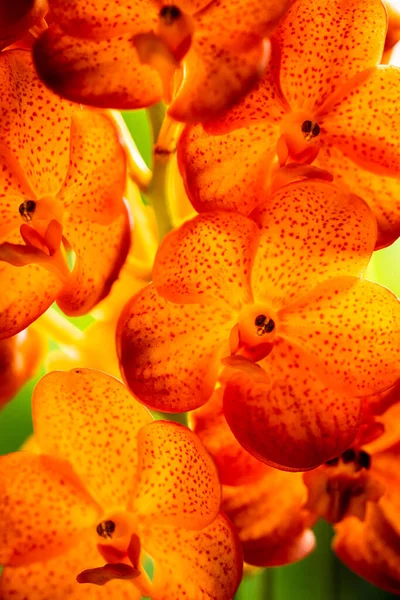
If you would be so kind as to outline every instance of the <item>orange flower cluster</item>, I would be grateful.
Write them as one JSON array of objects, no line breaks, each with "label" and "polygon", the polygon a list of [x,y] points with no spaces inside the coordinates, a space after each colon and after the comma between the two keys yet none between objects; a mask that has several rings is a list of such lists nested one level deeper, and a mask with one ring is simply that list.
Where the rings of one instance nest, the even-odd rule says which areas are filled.
[{"label": "orange flower cluster", "polygon": [[[70,600],[150,597],[154,600],[232,600],[242,577],[243,561],[254,566],[280,566],[304,558],[316,546],[312,527],[320,517],[335,525],[334,551],[350,568],[378,586],[400,595],[399,465],[400,455],[400,301],[392,291],[368,279],[365,272],[375,253],[400,238],[400,118],[397,106],[400,89],[400,67],[385,64],[398,38],[397,15],[379,0],[175,0],[13,0],[0,0],[0,162],[0,406],[9,401],[42,361],[46,335],[60,346],[46,358],[47,365],[74,369],[49,372],[36,386],[32,401],[34,436],[21,451],[0,457],[0,600]],[[147,108],[154,140],[152,170],[144,164],[117,109]],[[94,323],[81,332],[50,306],[55,302],[68,317],[90,314]],[[188,414],[188,428],[171,420],[154,420],[149,410]]]}]

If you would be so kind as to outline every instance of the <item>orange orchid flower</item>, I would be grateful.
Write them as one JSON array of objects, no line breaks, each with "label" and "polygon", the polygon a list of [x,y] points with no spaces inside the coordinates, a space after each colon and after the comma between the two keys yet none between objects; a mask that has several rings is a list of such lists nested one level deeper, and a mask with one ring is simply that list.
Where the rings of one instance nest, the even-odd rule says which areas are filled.
[{"label": "orange orchid flower", "polygon": [[38,25],[45,16],[48,10],[48,4],[47,0],[0,0],[0,50],[12,44],[24,36],[28,30]]},{"label": "orange orchid flower", "polygon": [[[108,293],[126,257],[130,241],[129,219],[123,200],[126,176],[125,155],[113,123],[101,112],[85,110],[60,99],[45,88],[35,74],[29,51],[11,50],[0,53],[0,80],[2,84],[0,133],[2,141],[0,156],[0,274],[2,285],[0,301],[0,339],[16,334],[42,314],[56,299],[63,311],[70,315],[83,315]],[[69,257],[75,262],[71,271],[68,265]]]},{"label": "orange orchid flower", "polygon": [[142,0],[137,4],[122,0],[112,3],[105,0],[48,0],[53,24],[39,39],[34,49],[35,62],[42,80],[59,94],[71,100],[99,107],[130,109],[150,106],[163,98],[170,102],[169,114],[175,119],[185,121],[201,121],[207,119],[233,104],[253,86],[262,74],[270,54],[269,36],[289,4],[290,0],[181,0],[171,3],[161,0]]},{"label": "orange orchid flower", "polygon": [[[348,566],[373,583],[395,593],[400,592],[400,572],[398,568],[398,525],[399,516],[397,471],[399,455],[399,384],[389,392],[377,397],[364,399],[362,403],[367,404],[365,415],[381,414],[385,406],[392,405],[378,419],[382,429],[360,428],[358,439],[343,454],[318,469],[303,474],[304,484],[300,473],[285,473],[258,463],[238,444],[228,427],[222,408],[223,386],[217,390],[209,403],[191,414],[191,425],[215,460],[223,486],[223,509],[237,528],[247,563],[260,566],[275,566],[299,560],[313,550],[315,539],[309,528],[320,516],[335,524],[336,534],[333,547]],[[366,415],[364,425],[369,425]]]},{"label": "orange orchid flower", "polygon": [[[129,387],[143,403],[157,410],[179,412],[195,409],[207,402],[213,392],[223,358],[223,363],[239,369],[227,384],[224,400],[225,415],[239,442],[258,458],[285,469],[310,469],[337,455],[351,444],[357,430],[361,406],[359,397],[371,395],[392,386],[400,376],[399,347],[400,305],[396,297],[385,288],[359,278],[366,266],[375,244],[376,224],[368,206],[358,197],[344,193],[330,183],[311,179],[284,186],[268,198],[249,218],[236,213],[219,211],[199,215],[168,235],[160,246],[153,269],[153,282],[128,302],[121,315],[117,332],[117,342],[122,374]],[[251,365],[264,359],[262,369]]]},{"label": "orange orchid flower", "polygon": [[323,467],[304,475],[304,479],[309,491],[308,502],[306,506],[309,510],[335,524],[336,534],[333,541],[333,548],[339,557],[347,566],[372,583],[390,592],[400,594],[400,568],[398,558],[398,551],[400,540],[399,520],[400,512],[398,493],[400,482],[398,471],[398,465],[400,454],[400,432],[399,428],[400,404],[396,403],[381,418],[385,431],[381,436],[371,442],[361,440],[336,459]]},{"label": "orange orchid flower", "polygon": [[[36,442],[40,452],[25,451],[1,457],[0,506],[0,561],[5,567],[0,582],[1,600],[45,600],[51,591],[52,600],[94,598],[98,599],[151,597],[155,600],[167,600],[200,597],[200,592],[215,600],[232,600],[241,576],[242,560],[239,541],[232,526],[220,510],[220,486],[214,464],[196,435],[187,428],[173,422],[153,421],[148,411],[133,399],[121,382],[108,375],[87,369],[65,372],[53,372],[44,377],[36,387],[33,398],[33,416]],[[151,582],[142,567],[142,550],[154,560],[154,577]]]},{"label": "orange orchid flower", "polygon": [[220,208],[236,210],[248,215],[257,205],[277,164],[291,162],[311,162],[333,174],[335,182],[358,194],[368,202],[377,218],[379,231],[377,247],[388,245],[400,236],[400,205],[399,200],[400,154],[398,97],[400,92],[400,71],[399,67],[379,65],[385,42],[387,15],[381,0],[355,0],[345,3],[339,0],[294,0],[273,38],[270,67],[260,84],[236,106],[230,109],[219,119],[206,124],[186,127],[178,147],[180,167],[189,197],[198,212]]},{"label": "orange orchid flower", "polygon": [[39,333],[31,328],[25,330],[10,338],[0,341],[0,372],[1,376],[0,397],[0,408],[13,398],[19,390],[34,374],[39,366],[44,354],[43,340]]}]

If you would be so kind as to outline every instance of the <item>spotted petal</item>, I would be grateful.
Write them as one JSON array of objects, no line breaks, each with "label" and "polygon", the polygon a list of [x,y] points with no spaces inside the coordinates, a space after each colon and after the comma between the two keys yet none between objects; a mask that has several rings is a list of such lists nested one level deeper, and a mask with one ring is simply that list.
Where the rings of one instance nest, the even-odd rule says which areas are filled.
[{"label": "spotted petal", "polygon": [[282,188],[274,194],[251,215],[261,229],[260,245],[256,256],[252,274],[252,285],[255,299],[269,302],[275,309],[288,305],[291,301],[312,289],[317,283],[339,275],[361,275],[366,267],[374,248],[376,236],[376,223],[371,211],[360,197],[344,192],[339,188],[329,183],[312,180],[292,183]]},{"label": "spotted petal", "polygon": [[201,122],[217,116],[236,102],[249,91],[261,76],[269,58],[270,52],[269,45],[260,42],[254,46],[251,45],[240,52],[236,49],[232,50],[209,38],[208,32],[202,30],[201,34],[195,34],[190,48],[184,60],[185,73],[183,82],[167,111],[176,120],[187,122]]},{"label": "spotted petal", "polygon": [[0,484],[0,561],[2,565],[18,566],[50,558],[65,551],[83,532],[95,522],[98,515],[98,508],[74,475],[67,462],[48,456],[22,452],[2,456],[0,460],[2,474]]},{"label": "spotted petal", "polygon": [[38,78],[32,63],[30,52],[23,50],[14,50],[0,53],[0,78],[2,89],[0,108],[2,116],[0,124],[0,133],[2,144],[7,150],[7,157],[12,166],[21,170],[37,197],[56,194],[61,187],[66,175],[70,158],[68,150],[70,141],[71,116],[78,108],[49,92]]},{"label": "spotted petal", "polygon": [[383,391],[393,385],[400,378],[400,303],[396,296],[387,289],[371,282],[350,277],[340,277],[320,284],[313,292],[281,312],[281,334],[306,353],[309,364],[328,386],[354,396],[366,396]]},{"label": "spotted petal", "polygon": [[327,143],[335,146],[360,166],[377,174],[400,177],[400,142],[399,138],[400,122],[400,117],[398,109],[398,100],[400,88],[400,67],[388,66],[380,66],[365,71],[348,83],[331,104],[325,108],[326,115],[320,119],[320,124],[325,133]]},{"label": "spotted petal", "polygon": [[210,305],[181,305],[170,302],[158,295],[153,285],[149,285],[145,289],[130,300],[122,312],[117,329],[117,346],[122,374],[129,388],[141,401],[152,408],[168,412],[182,412],[196,408],[206,402],[214,389],[218,371],[218,356],[223,350],[223,346],[228,340],[230,331],[235,323],[235,313],[223,305],[217,303]]},{"label": "spotted petal", "polygon": [[[151,525],[169,525],[191,529],[202,529],[213,521],[218,514],[221,496],[220,486],[215,465],[197,436],[191,431],[180,424],[167,421],[157,421],[139,430],[138,439],[139,464],[138,471],[138,484],[132,510],[138,517],[140,523]],[[160,473],[165,474],[161,478]]]},{"label": "spotted petal", "polygon": [[[2,284],[2,292],[0,296],[0,340],[12,336],[23,330],[45,312],[49,306],[53,303],[62,287],[62,283],[57,277],[38,265],[32,264],[21,267],[17,267],[0,261],[0,277]],[[29,303],[27,299],[27,289],[29,289]]]},{"label": "spotted petal", "polygon": [[43,33],[34,46],[33,54],[36,67],[40,77],[52,90],[64,97],[76,102],[98,107],[124,109],[140,108],[151,105],[162,98],[161,81],[156,71],[149,66],[141,64],[130,34],[104,40],[82,39],[66,35],[57,25],[53,25]]},{"label": "spotted petal", "polygon": [[84,214],[80,216],[79,211],[71,212],[65,219],[63,233],[76,255],[76,262],[67,284],[57,298],[58,305],[66,314],[75,316],[87,313],[92,308],[101,300],[107,296],[125,261],[130,247],[130,224],[127,209],[123,206],[122,213],[111,224],[105,225],[91,222],[89,226]]},{"label": "spotted petal", "polygon": [[104,587],[100,588],[94,585],[87,585],[83,586],[76,581],[76,576],[84,569],[104,562],[93,541],[92,533],[77,536],[70,549],[58,557],[50,556],[47,560],[16,568],[6,567],[3,572],[0,581],[0,595],[3,600],[26,600],[27,596],[31,600],[73,600],[116,600],[140,600],[141,595],[132,584],[124,581],[111,581]]},{"label": "spotted petal", "polygon": [[279,135],[278,124],[266,122],[220,135],[211,135],[205,132],[201,125],[185,128],[178,146],[178,160],[187,193],[195,209],[199,212],[220,209],[231,210],[247,215],[261,202],[268,186],[268,175],[275,152],[275,148]]},{"label": "spotted petal", "polygon": [[380,62],[385,42],[387,19],[382,0],[354,0],[348,3],[341,0],[313,0],[309,2],[302,0],[294,0],[276,35],[280,58],[280,81],[283,92],[292,109],[307,110],[312,115],[336,89],[340,85],[361,71]]},{"label": "spotted petal", "polygon": [[181,303],[209,303],[220,301],[237,310],[245,303],[251,301],[252,295],[250,284],[251,269],[258,242],[258,230],[254,222],[238,214],[222,212],[200,215],[185,223],[178,229],[167,236],[160,247],[153,267],[153,281],[158,293],[166,299]]},{"label": "spotted petal", "polygon": [[376,218],[378,227],[378,233],[376,248],[384,247],[393,243],[400,235],[400,180],[368,171],[359,166],[336,147],[323,144],[315,164],[333,174],[335,182],[341,185],[349,192],[354,191],[367,202]]},{"label": "spotted petal", "polygon": [[105,114],[95,111],[84,110],[74,114],[71,125],[71,137],[70,162],[66,178],[58,196],[63,202],[65,209],[71,213],[83,217],[88,221],[103,224],[109,224],[123,212],[123,197],[126,180],[126,164],[125,153],[120,142],[118,132],[112,122]]},{"label": "spotted petal", "polygon": [[154,588],[154,595],[161,600],[180,600],[184,597],[191,598],[204,597],[211,600],[232,600],[242,576],[242,559],[240,543],[231,522],[220,512],[216,519],[209,525],[200,531],[191,531],[180,528],[155,525],[143,531],[143,544],[146,550],[152,557],[155,563]]},{"label": "spotted petal", "polygon": [[50,0],[51,13],[53,18],[53,22],[57,23],[66,34],[75,35],[79,31],[79,37],[85,38],[98,39],[111,37],[129,33],[133,35],[141,31],[150,29],[156,22],[157,13],[152,0],[136,0],[134,11],[131,5],[123,0],[114,0],[111,5],[108,0]]},{"label": "spotted petal", "polygon": [[283,341],[278,341],[269,356],[260,363],[265,372],[265,377],[256,379],[246,372],[239,372],[231,377],[227,383],[224,396],[224,409],[226,418],[235,436],[244,448],[258,459],[281,469],[294,471],[314,468],[329,459],[337,456],[349,447],[357,432],[361,406],[360,401],[345,394],[338,393],[326,387],[315,375],[308,360],[293,346]]},{"label": "spotted petal", "polygon": [[35,389],[33,397],[33,416],[36,439],[41,449],[50,454],[68,460],[97,500],[104,507],[127,505],[132,495],[135,485],[137,465],[137,431],[152,419],[148,411],[133,399],[121,382],[106,374],[88,369],[76,369],[68,372],[53,372],[42,378]]}]

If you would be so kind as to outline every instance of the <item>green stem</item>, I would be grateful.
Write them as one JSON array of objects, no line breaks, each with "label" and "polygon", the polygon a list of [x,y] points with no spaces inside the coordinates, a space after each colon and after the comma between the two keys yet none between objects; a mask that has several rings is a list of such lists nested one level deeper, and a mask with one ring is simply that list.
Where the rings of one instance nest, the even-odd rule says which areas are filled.
[{"label": "green stem", "polygon": [[151,129],[152,130],[153,142],[155,144],[159,137],[160,131],[165,118],[166,110],[166,106],[164,102],[160,101],[147,109],[147,113]]},{"label": "green stem", "polygon": [[160,242],[166,234],[173,228],[172,218],[167,201],[167,186],[170,163],[169,156],[157,155],[155,151],[153,175],[149,185],[144,192],[147,199],[154,210],[159,234]]},{"label": "green stem", "polygon": [[248,600],[252,599],[257,600],[274,600],[273,591],[273,585],[274,569],[263,569],[262,571],[253,575],[246,576],[243,580],[235,596],[235,600]]},{"label": "green stem", "polygon": [[[144,194],[154,209],[158,227],[160,241],[173,227],[172,217],[168,200],[168,188],[170,169],[173,157],[176,151],[176,146],[179,135],[182,129],[182,125],[171,119],[165,112],[165,107],[158,105],[150,110],[148,112],[152,127],[154,139],[157,134],[157,139],[153,149],[153,176]],[[163,113],[164,117],[162,124],[160,120]]]}]

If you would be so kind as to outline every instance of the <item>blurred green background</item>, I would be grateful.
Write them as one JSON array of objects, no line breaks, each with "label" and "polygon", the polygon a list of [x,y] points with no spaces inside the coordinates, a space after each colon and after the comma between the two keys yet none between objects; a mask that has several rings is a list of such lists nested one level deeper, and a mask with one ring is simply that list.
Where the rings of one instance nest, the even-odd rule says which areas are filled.
[{"label": "blurred green background", "polygon": [[[332,528],[321,521],[316,527],[317,541],[317,550],[305,560],[290,566],[263,570],[244,579],[236,596],[236,600],[369,600],[388,600],[397,596],[386,593],[372,586],[351,572],[337,559],[330,549]],[[30,404],[31,395],[35,384],[45,372],[43,367],[37,374],[0,413],[0,455],[17,450],[32,431]],[[377,277],[381,283],[390,287],[399,294],[398,288],[400,279],[398,254],[400,249],[397,243],[397,247],[377,253],[373,266],[370,271],[371,279]],[[148,122],[144,111],[124,113],[125,119],[141,153],[148,165],[151,161],[151,141]],[[81,328],[85,328],[91,318],[70,319]]]}]

